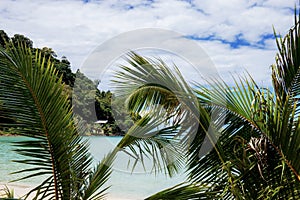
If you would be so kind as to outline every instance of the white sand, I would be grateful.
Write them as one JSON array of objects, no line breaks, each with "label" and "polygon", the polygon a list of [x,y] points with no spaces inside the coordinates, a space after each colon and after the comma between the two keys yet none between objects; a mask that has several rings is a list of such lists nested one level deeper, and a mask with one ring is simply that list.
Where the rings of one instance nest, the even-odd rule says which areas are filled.
[{"label": "white sand", "polygon": [[[17,198],[21,198],[33,188],[32,186],[24,184],[18,183],[0,183],[0,198],[5,194],[3,190],[5,187],[6,185],[9,189],[10,190],[14,190],[14,197]],[[136,199],[131,199],[122,197],[118,197],[114,195],[108,193],[106,197],[107,200],[138,200]],[[34,196],[33,194],[29,196],[29,199]]]},{"label": "white sand", "polygon": [[21,198],[32,189],[32,186],[23,184],[15,183],[0,183],[0,197],[6,193],[3,191],[5,188],[5,186],[7,186],[9,190],[13,190],[14,192],[14,197],[17,198]]}]

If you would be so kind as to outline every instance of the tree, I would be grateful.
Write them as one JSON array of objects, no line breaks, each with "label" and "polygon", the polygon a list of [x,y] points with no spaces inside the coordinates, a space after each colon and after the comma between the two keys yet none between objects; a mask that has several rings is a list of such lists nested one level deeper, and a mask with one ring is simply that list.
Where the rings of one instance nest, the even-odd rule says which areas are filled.
[{"label": "tree", "polygon": [[[157,161],[160,157],[164,163],[159,165],[154,161],[153,169],[161,170],[166,168],[171,175],[177,169],[176,164],[166,162],[169,155],[177,156],[175,142],[164,136],[164,132],[157,132],[150,137],[143,139],[143,134],[148,130],[140,127],[151,119],[146,117],[140,120],[129,130],[127,135],[122,139],[115,149],[104,158],[96,167],[92,167],[92,158],[88,149],[88,143],[79,135],[80,127],[75,124],[72,111],[71,112],[68,97],[64,92],[65,85],[61,84],[62,76],[57,80],[57,72],[50,60],[46,61],[41,52],[36,52],[35,56],[32,55],[31,49],[21,45],[17,47],[12,46],[9,50],[0,49],[0,76],[1,80],[6,80],[0,82],[0,102],[5,102],[2,104],[4,113],[0,112],[0,116],[14,120],[14,123],[6,123],[0,122],[0,126],[16,127],[15,133],[20,135],[27,136],[30,140],[14,144],[16,147],[15,151],[27,157],[17,162],[28,164],[33,167],[15,173],[21,173],[26,172],[30,174],[20,179],[27,179],[42,175],[46,176],[39,186],[31,190],[27,196],[32,193],[36,193],[35,199],[64,199],[68,200],[73,199],[103,199],[107,188],[103,188],[103,184],[107,181],[110,175],[113,161],[119,151],[125,151],[132,154],[137,158],[147,154]],[[155,149],[165,144],[170,144],[170,148],[159,152],[154,153]],[[160,124],[152,123],[153,128]],[[135,151],[136,147],[139,151]]]},{"label": "tree", "polygon": [[31,168],[23,170],[17,173],[27,172],[31,174],[21,178],[23,179],[43,175],[47,177],[41,184],[28,193],[36,193],[36,198],[39,199],[47,198],[52,199],[80,199],[103,198],[104,193],[107,188],[103,188],[99,191],[108,178],[111,171],[111,164],[115,155],[109,156],[103,159],[96,167],[92,167],[92,157],[89,152],[87,142],[79,135],[72,117],[72,112],[69,105],[68,96],[63,93],[64,87],[61,83],[62,77],[57,78],[57,72],[50,61],[47,62],[42,56],[41,52],[37,52],[34,57],[30,48],[20,46],[17,48],[13,47],[7,50],[0,49],[0,69],[1,85],[0,100],[2,103],[4,113],[0,113],[3,117],[14,120],[14,123],[6,123],[1,120],[0,125],[4,127],[15,127],[15,133],[32,138],[27,141],[14,144],[18,147],[15,151],[27,157],[16,162],[32,165]]},{"label": "tree", "polygon": [[[29,39],[29,38],[25,36],[20,34],[16,34],[11,38],[9,38],[7,34],[2,30],[0,30],[0,45],[4,48],[8,48],[13,45],[15,48],[19,45],[23,45],[27,47],[32,49],[33,52],[37,51],[42,53],[42,54],[46,59],[50,59],[53,64],[54,62],[55,68],[59,71],[59,75],[63,75],[63,77],[62,81],[66,84],[72,87],[73,87],[75,79],[75,75],[76,74],[72,73],[71,66],[71,64],[64,55],[60,61],[57,57],[57,55],[55,52],[52,48],[44,47],[41,49],[37,48],[33,48],[33,41]],[[6,45],[9,44],[11,45]]]},{"label": "tree", "polygon": [[[44,56],[46,60],[50,59],[53,64],[54,62],[54,67],[58,70],[59,76],[61,75],[63,76],[62,81],[63,82],[69,86],[64,87],[65,93],[69,95],[69,99],[71,102],[71,87],[73,87],[75,79],[75,75],[71,70],[70,62],[68,61],[66,57],[62,57],[62,60],[56,59],[57,55],[56,54],[52,49],[47,47],[43,47],[42,50],[41,50],[37,48],[33,48],[33,42],[28,38],[23,35],[17,34],[16,34],[11,38],[9,38],[5,31],[1,30],[0,31],[0,46],[5,49],[9,50],[9,49],[20,45],[22,46],[26,46],[30,48],[32,52],[33,53],[31,54],[40,53]],[[2,121],[9,121],[9,123],[13,122],[12,118],[9,120],[5,118],[1,118]],[[1,105],[0,107],[0,112],[3,112]],[[0,130],[3,130],[3,127],[0,126]],[[35,59],[35,56],[33,56],[33,59]],[[4,104],[1,101],[0,104]]]},{"label": "tree", "polygon": [[78,69],[76,73],[76,83],[74,86],[72,97],[72,103],[74,106],[74,113],[78,115],[85,121],[88,123],[93,123],[97,120],[95,110],[95,100],[97,88],[97,85],[93,84],[95,83],[87,77]]},{"label": "tree", "polygon": [[107,123],[102,125],[101,129],[103,130],[105,135],[124,135],[127,130],[134,124],[126,109],[125,108],[124,99],[116,99],[113,94],[109,91],[100,91],[97,87],[98,84],[93,81],[86,76],[79,70],[77,70],[76,77],[76,83],[74,86],[74,91],[72,97],[74,108],[74,113],[86,123],[84,123],[87,128],[87,134],[93,133],[93,129],[100,129],[99,124],[93,124],[98,120],[107,120]]},{"label": "tree", "polygon": [[12,42],[14,46],[18,46],[20,44],[24,45],[29,48],[33,48],[33,44],[32,40],[31,40],[23,35],[21,34],[15,34],[11,39]]},{"label": "tree", "polygon": [[4,48],[5,46],[6,48],[6,43],[10,41],[8,40],[10,40],[8,36],[4,30],[0,30],[0,46]]},{"label": "tree", "polygon": [[152,122],[171,121],[177,130],[175,135],[169,132],[173,139],[180,140],[187,150],[183,152],[187,160],[187,168],[188,176],[186,182],[160,192],[147,199],[155,199],[299,199],[300,195],[299,183],[300,163],[299,149],[300,143],[299,91],[300,55],[300,32],[299,16],[295,21],[295,25],[284,38],[277,38],[279,52],[276,57],[276,63],[272,67],[272,79],[275,93],[272,89],[261,88],[256,84],[250,75],[234,78],[235,83],[232,87],[219,78],[208,82],[206,86],[198,84],[193,87],[189,86],[183,78],[175,65],[173,73],[163,60],[148,59],[133,52],[128,55],[128,65],[124,65],[115,77],[114,81],[119,89],[117,93],[125,97],[130,112],[137,113],[143,116],[145,112],[152,118]]},{"label": "tree", "polygon": [[95,109],[98,121],[99,120],[107,120],[107,123],[103,125],[103,129],[110,130],[105,132],[106,135],[123,135],[128,131],[131,126],[133,126],[134,121],[138,121],[139,118],[136,119],[131,115],[130,114],[125,107],[125,99],[120,98],[116,98],[110,91],[103,91],[97,90],[96,93]]},{"label": "tree", "polygon": [[49,59],[49,57],[56,58],[57,56],[57,55],[52,48],[44,47],[41,49],[41,52],[45,57]]},{"label": "tree", "polygon": [[72,87],[74,86],[75,78],[76,75],[72,72],[71,68],[71,64],[65,56],[62,56],[61,60],[60,61],[57,57],[57,55],[55,52],[52,48],[44,47],[40,50],[38,48],[35,50],[41,51],[42,55],[45,56],[46,59],[50,59],[53,64],[54,62],[54,66],[58,71],[60,77],[62,74],[62,82]]},{"label": "tree", "polygon": [[56,60],[54,65],[57,70],[59,71],[59,75],[62,75],[62,80],[63,82],[71,87],[75,86],[74,85],[76,75],[73,73],[72,72],[71,68],[71,64],[64,55],[61,60],[62,61]]}]

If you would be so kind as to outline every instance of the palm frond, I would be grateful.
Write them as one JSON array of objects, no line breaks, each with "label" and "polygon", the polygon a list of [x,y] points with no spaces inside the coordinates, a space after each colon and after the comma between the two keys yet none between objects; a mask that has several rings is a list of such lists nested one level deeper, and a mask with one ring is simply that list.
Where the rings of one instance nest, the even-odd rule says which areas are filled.
[{"label": "palm frond", "polygon": [[195,184],[186,183],[182,183],[175,186],[159,192],[145,199],[146,200],[187,200],[187,199],[191,200],[202,199],[211,199],[215,198],[216,195],[212,192],[208,192],[207,189],[211,186],[203,186]]},{"label": "palm frond", "polygon": [[[19,172],[29,172],[31,174],[20,179],[26,179],[37,176],[44,175],[46,176],[45,180],[28,194],[27,197],[32,193],[36,193],[36,199],[41,199],[45,198],[54,199],[78,199],[83,195],[82,188],[85,182],[89,177],[91,173],[92,158],[88,150],[88,143],[81,138],[77,131],[73,120],[68,97],[63,91],[65,86],[61,84],[61,78],[58,78],[57,72],[50,61],[45,59],[38,50],[34,56],[30,49],[20,45],[19,47],[12,47],[7,51],[0,49],[0,100],[4,109],[0,114],[9,119],[14,123],[0,123],[2,127],[14,127],[15,133],[21,135],[28,137],[28,141],[15,143],[16,151],[27,157],[17,161],[32,166]],[[94,184],[98,184],[106,181],[107,177],[103,179],[97,177],[101,175],[109,174],[110,169],[109,165],[101,168],[101,164],[95,171],[92,179]],[[97,190],[89,188],[89,197]],[[98,189],[97,186],[92,186]]]},{"label": "palm frond", "polygon": [[[182,155],[179,154],[183,149],[184,144],[180,144],[182,138],[191,138],[192,133],[187,134],[187,129],[191,130],[193,126],[198,126],[198,120],[199,112],[196,98],[188,84],[185,81],[175,65],[173,71],[161,59],[153,60],[149,58],[145,58],[131,51],[126,59],[130,66],[122,65],[120,71],[116,73],[113,81],[116,89],[116,94],[126,98],[126,104],[127,108],[130,112],[138,114],[141,118],[129,131],[118,146],[121,148],[125,148],[131,152],[138,159],[143,160],[143,155],[146,154],[152,157],[154,165],[153,166],[155,170],[167,169],[167,173],[171,175],[177,170],[176,167],[180,166],[182,161]],[[181,161],[178,163],[169,161],[172,156],[172,160]],[[163,163],[162,167],[159,163]]]},{"label": "palm frond", "polygon": [[299,81],[300,83],[300,53],[299,55],[300,47],[300,26],[299,22],[300,18],[300,13],[297,17],[297,11],[295,8],[295,24],[284,37],[279,36],[278,37],[274,29],[274,34],[277,38],[276,40],[277,44],[278,52],[276,56],[276,64],[272,65],[272,79],[275,92],[278,97],[284,98],[288,95],[298,98],[297,96],[300,94]]},{"label": "palm frond", "polygon": [[[298,183],[296,179],[297,173],[293,175],[298,157],[292,156],[291,151],[297,144],[297,134],[295,134],[295,127],[292,119],[295,112],[288,105],[284,106],[277,101],[268,89],[264,89],[258,88],[252,78],[248,78],[240,79],[240,81],[235,81],[235,85],[231,87],[219,80],[215,80],[210,86],[210,90],[201,86],[196,90],[200,103],[208,108],[220,108],[220,115],[226,117],[225,123],[220,130],[221,136],[216,146],[222,154],[223,163],[217,160],[217,155],[213,152],[202,158],[198,157],[196,153],[191,154],[193,162],[190,163],[191,172],[190,173],[192,181],[206,180],[208,176],[217,181],[218,184],[223,181],[223,185],[226,185],[226,180],[231,183],[229,193],[234,194],[237,199],[236,194],[245,194],[244,191],[248,191],[252,196],[260,191],[251,191],[256,181],[252,178],[259,173],[262,181],[268,180],[270,185],[269,191],[273,190],[275,186],[281,189],[281,195],[289,196],[290,192]],[[272,153],[268,154],[268,158],[277,162],[271,166],[272,171],[272,175],[264,180],[260,166],[261,162],[257,156],[254,162],[246,164],[245,157],[242,163],[236,156],[237,152],[232,147],[231,142],[240,137],[245,140],[243,150],[248,148],[245,144],[251,147],[251,138],[256,137],[260,137],[263,135],[269,139],[269,148]],[[289,169],[283,170],[281,161],[285,165],[289,166]],[[198,152],[197,146],[200,144],[199,141],[194,145],[195,149],[194,152]],[[209,174],[210,169],[215,172],[215,175]],[[299,197],[297,191],[294,197]],[[286,105],[291,101],[284,101]],[[258,186],[259,190],[265,189]],[[223,173],[227,169],[229,173]],[[245,176],[250,173],[252,176]],[[235,189],[240,190],[235,193]],[[218,172],[221,168],[225,169]],[[251,155],[257,154],[253,152]],[[291,166],[290,162],[294,163]],[[223,174],[224,178],[220,175]]]},{"label": "palm frond", "polygon": [[171,71],[170,67],[160,59],[156,60],[153,60],[149,58],[145,58],[131,51],[126,59],[128,63],[132,67],[125,66],[121,66],[121,70],[116,73],[113,81],[115,88],[116,95],[125,96],[127,100],[127,106],[130,111],[136,112],[140,112],[141,110],[150,109],[154,106],[161,105],[161,108],[167,110],[167,114],[179,115],[180,111],[184,111],[183,106],[189,106],[189,110],[198,111],[196,98],[193,94],[191,89],[184,79],[176,66],[173,67],[174,71]]},{"label": "palm frond", "polygon": [[164,121],[162,117],[155,116],[147,114],[149,115],[144,116],[133,125],[128,131],[124,138],[120,142],[117,146],[121,152],[122,151],[128,154],[134,159],[133,170],[135,166],[139,161],[143,166],[148,158],[153,164],[150,170],[155,173],[162,172],[170,176],[172,176],[178,172],[184,165],[184,160],[183,153],[184,149],[182,145],[179,140],[173,139],[178,133],[178,127],[172,125],[166,126]]},{"label": "palm frond", "polygon": [[[300,145],[299,126],[299,104],[298,99],[299,91],[299,54],[299,25],[300,15],[297,20],[295,13],[295,26],[289,32],[286,37],[277,39],[279,53],[276,59],[276,64],[272,68],[272,75],[275,94],[270,90],[258,87],[250,75],[234,80],[234,86],[230,86],[220,79],[215,79],[205,87],[200,85],[193,92],[179,73],[173,73],[164,62],[144,58],[134,53],[130,53],[128,61],[131,67],[122,66],[123,71],[116,74],[119,93],[127,96],[128,109],[139,114],[151,110],[162,113],[166,110],[165,115],[152,116],[157,122],[159,117],[165,119],[180,118],[173,124],[179,127],[179,134],[174,134],[176,139],[183,139],[185,145],[189,144],[186,153],[188,160],[188,170],[189,176],[187,180],[192,188],[196,186],[209,186],[204,193],[211,194],[217,199],[299,199],[299,154],[298,149]],[[153,196],[154,199],[167,198],[166,195],[173,195],[182,191],[186,199],[194,199],[188,192],[189,187],[179,186],[164,191]],[[190,131],[193,137],[185,137]],[[195,198],[203,198],[199,192]],[[182,97],[187,95],[189,101]],[[148,131],[143,129],[141,134]]]},{"label": "palm frond", "polygon": [[89,175],[82,186],[81,186],[80,190],[82,193],[81,199],[85,200],[92,199],[105,199],[106,192],[109,188],[110,187],[106,187],[103,189],[100,188],[106,183],[110,176],[112,171],[111,172],[111,167],[115,158],[117,154],[118,150],[116,147],[112,152],[108,153],[95,168]]}]

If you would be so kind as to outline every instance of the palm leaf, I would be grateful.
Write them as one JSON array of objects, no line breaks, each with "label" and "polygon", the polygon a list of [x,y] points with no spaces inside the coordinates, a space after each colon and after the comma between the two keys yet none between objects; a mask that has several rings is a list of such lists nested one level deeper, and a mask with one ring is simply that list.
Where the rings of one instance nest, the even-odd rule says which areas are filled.
[{"label": "palm leaf", "polygon": [[[132,68],[122,66],[123,71],[118,72],[116,76],[119,80],[116,81],[120,94],[127,96],[128,109],[139,114],[152,110],[161,114],[166,109],[165,115],[152,115],[155,121],[159,121],[157,117],[167,120],[177,116],[175,125],[179,127],[179,134],[173,134],[177,140],[178,136],[188,135],[189,130],[193,132],[187,151],[189,176],[187,180],[191,185],[181,185],[170,188],[150,197],[154,199],[165,199],[169,195],[175,198],[175,194],[179,193],[179,198],[191,199],[206,198],[201,194],[209,194],[218,199],[299,199],[299,153],[298,149],[300,145],[299,126],[299,104],[298,100],[299,90],[299,21],[295,15],[295,26],[289,32],[286,37],[277,39],[279,53],[276,58],[276,65],[272,65],[272,78],[275,94],[268,89],[258,87],[251,76],[234,79],[234,86],[230,86],[221,80],[214,80],[208,83],[209,87],[199,86],[195,91],[199,99],[195,99],[193,92],[178,72],[174,74],[162,60],[157,61],[142,57],[134,53],[130,53],[128,61]],[[212,151],[202,151],[207,144],[207,150],[213,145]],[[182,96],[186,96],[192,101],[187,101]],[[191,137],[179,137],[186,140]],[[212,116],[207,114],[216,111]],[[192,187],[194,192],[188,193]],[[214,134],[208,134],[211,129]],[[203,189],[202,185],[210,187]],[[142,129],[142,133],[148,132]]]},{"label": "palm leaf", "polygon": [[[172,187],[148,198],[159,199],[166,198],[170,194],[173,198],[176,192],[183,195],[177,198],[191,199],[196,198],[207,198],[204,194],[209,194],[209,198],[230,199],[244,199],[285,198],[299,198],[299,192],[296,188],[299,184],[291,166],[283,153],[288,150],[277,146],[286,145],[282,138],[275,140],[275,135],[281,128],[277,130],[272,123],[268,121],[276,116],[276,124],[287,117],[293,117],[293,109],[286,105],[286,111],[282,112],[281,106],[277,105],[273,94],[267,89],[259,88],[251,77],[234,79],[235,85],[231,87],[221,80],[214,80],[209,83],[209,89],[199,85],[195,92],[197,96],[196,100],[193,92],[178,72],[174,74],[165,63],[142,57],[136,54],[130,54],[129,61],[131,68],[122,66],[123,71],[116,74],[118,80],[114,82],[120,85],[120,94],[127,95],[128,109],[143,116],[140,122],[132,128],[119,147],[129,146],[132,154],[137,157],[141,157],[147,153],[151,156],[157,155],[156,151],[143,151],[149,149],[146,142],[154,141],[154,137],[145,138],[146,136],[159,135],[160,127],[162,122],[175,118],[180,118],[173,125],[175,132],[168,135],[168,140],[180,139],[187,148],[187,152],[181,151],[188,159],[188,170],[189,176],[186,183],[192,183],[187,187]],[[268,154],[266,158],[268,165],[262,162],[258,147],[251,142],[262,135],[268,136]],[[201,193],[192,194],[188,192],[190,187],[196,189],[196,185]],[[281,125],[285,127],[292,121],[288,119]],[[155,143],[151,143],[152,150],[160,146]],[[296,126],[290,126],[282,135]],[[156,126],[159,131],[152,134],[151,134]],[[188,96],[191,101],[186,101],[183,96]],[[139,146],[139,152],[133,146]],[[252,151],[247,149],[252,144]],[[209,135],[210,130],[214,133]],[[208,188],[200,187],[204,185]],[[190,135],[194,137],[185,137]]]},{"label": "palm leaf", "polygon": [[194,184],[186,183],[181,183],[171,188],[164,190],[153,195],[145,199],[146,200],[184,200],[191,199],[189,200],[200,199],[211,199],[215,197],[215,195],[212,191],[211,193],[207,191],[208,186],[203,186]]},{"label": "palm leaf", "polygon": [[[287,35],[283,39],[280,35],[276,40],[278,49],[279,52],[276,57],[276,64],[272,65],[272,79],[274,88],[277,95],[279,97],[283,96],[283,99],[288,94],[294,97],[298,96],[300,93],[299,83],[300,79],[300,53],[299,55],[300,47],[300,33],[299,29],[300,25],[299,22],[300,16],[299,14],[297,18],[297,13],[295,8],[295,25],[289,31]],[[277,35],[274,29],[275,37]]]},{"label": "palm leaf", "polygon": [[[19,47],[12,47],[7,51],[0,49],[0,100],[4,109],[1,113],[5,118],[11,119],[12,123],[1,123],[1,127],[14,127],[15,133],[28,137],[28,141],[15,143],[16,151],[26,158],[16,161],[33,166],[20,172],[29,172],[31,174],[20,179],[26,179],[37,176],[43,175],[46,177],[44,181],[34,189],[30,191],[27,197],[32,193],[36,193],[36,199],[87,199],[93,196],[99,187],[106,181],[110,171],[110,161],[106,165],[100,164],[92,173],[92,158],[88,150],[88,143],[80,137],[73,121],[72,114],[68,97],[63,91],[65,86],[61,82],[62,79],[57,77],[57,72],[50,61],[41,56],[41,52],[37,51],[35,55],[32,54],[30,49],[20,45]],[[102,192],[93,197],[100,197]],[[88,182],[94,185],[86,184]]]},{"label": "palm leaf", "polygon": [[[253,168],[253,164],[248,163],[248,167],[245,166],[245,160],[241,166],[237,165],[241,160],[232,158],[237,158],[231,142],[240,137],[250,146],[250,137],[259,137],[263,135],[269,138],[270,150],[272,153],[268,154],[268,159],[277,161],[271,165],[272,173],[268,173],[268,179],[270,186],[269,191],[274,190],[274,186],[280,189],[282,197],[290,197],[290,191],[294,189],[295,185],[300,184],[296,180],[297,173],[293,174],[299,158],[288,154],[297,144],[298,135],[294,132],[295,127],[292,119],[295,112],[289,105],[284,106],[274,99],[274,97],[269,90],[258,88],[251,77],[241,79],[235,82],[235,86],[229,86],[220,80],[216,80],[210,86],[211,90],[199,85],[197,92],[200,102],[207,107],[216,107],[221,109],[220,111],[226,118],[225,123],[221,130],[221,136],[217,144],[217,148],[222,148],[218,151],[223,153],[224,162],[228,164],[232,167],[228,167],[230,173],[224,174],[231,183],[239,190],[237,194],[243,193],[248,190],[248,194],[254,195],[266,188],[257,187],[257,181],[251,180],[251,176],[246,176],[246,174],[256,175],[254,174],[262,174],[259,168]],[[222,163],[218,163],[216,158],[208,158],[214,154],[196,160],[196,153],[193,157],[191,165],[191,177],[193,181],[198,181],[204,179],[209,175],[209,167],[214,171],[218,169],[223,168]],[[287,170],[283,170],[281,160],[283,160],[285,165],[291,167]],[[259,191],[250,191],[254,186],[251,184],[256,184],[255,188],[259,188]],[[292,197],[298,197],[298,192],[293,192]],[[229,192],[236,195],[232,189]],[[215,179],[218,184],[220,183],[219,179]],[[291,101],[284,101],[286,105]],[[255,165],[259,166],[259,159]],[[224,107],[224,101],[228,103]],[[276,198],[280,197],[278,192]],[[199,141],[195,146],[199,146]],[[215,176],[220,176],[217,172]],[[232,162],[236,164],[231,166]],[[244,149],[248,148],[244,145]],[[226,181],[222,184],[226,185]],[[292,166],[289,161],[292,161]],[[265,181],[264,178],[260,181]]]},{"label": "palm leaf", "polygon": [[[174,74],[171,70],[162,60],[152,60],[149,58],[145,58],[131,51],[126,59],[129,66],[122,65],[121,70],[116,73],[113,81],[116,91],[116,95],[126,99],[126,105],[128,110],[132,113],[141,116],[141,119],[131,128],[118,146],[119,147],[131,152],[134,157],[142,161],[145,154],[152,157],[154,171],[160,171],[165,168],[170,176],[178,170],[175,168],[182,166],[182,156],[178,153],[183,151],[182,146],[179,139],[173,138],[190,138],[192,134],[186,135],[186,130],[194,126],[198,125],[198,117],[199,113],[197,105],[197,100],[193,94],[191,89],[184,80],[178,69],[174,65]],[[169,162],[173,160],[177,162]]]},{"label": "palm leaf", "polygon": [[182,157],[184,149],[179,140],[174,140],[174,136],[178,134],[178,128],[172,125],[168,126],[165,126],[165,122],[161,120],[162,117],[153,116],[148,114],[136,122],[129,130],[124,137],[116,147],[121,151],[123,151],[128,154],[134,159],[133,170],[134,170],[135,165],[139,162],[144,166],[146,160],[148,159],[152,161],[153,165],[151,171],[155,173],[162,172],[170,176],[172,176],[177,173],[179,169],[180,169],[184,166],[183,162],[184,158]]}]

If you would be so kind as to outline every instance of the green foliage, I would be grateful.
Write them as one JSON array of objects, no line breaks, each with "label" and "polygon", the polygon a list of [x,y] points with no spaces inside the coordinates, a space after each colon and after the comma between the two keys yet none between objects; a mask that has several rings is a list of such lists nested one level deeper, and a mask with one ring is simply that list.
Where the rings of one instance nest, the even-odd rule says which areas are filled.
[{"label": "green foliage", "polygon": [[95,98],[97,89],[96,87],[97,85],[91,80],[78,70],[77,69],[76,78],[76,84],[74,85],[72,97],[72,103],[74,107],[74,112],[75,114],[80,116],[82,119],[88,123],[93,123],[97,120],[95,110]]},{"label": "green foliage", "polygon": [[274,34],[276,37],[277,46],[279,51],[276,56],[275,61],[276,62],[272,67],[272,80],[275,91],[277,96],[284,98],[286,95],[295,96],[299,95],[299,80],[300,82],[299,76],[300,70],[299,72],[300,58],[299,52],[300,44],[300,30],[299,25],[300,13],[297,19],[297,13],[295,8],[295,26],[290,29],[287,35],[283,38],[277,35],[274,29]]},{"label": "green foliage", "polygon": [[299,199],[300,195],[300,175],[299,149],[300,144],[299,91],[299,36],[300,16],[295,19],[295,25],[284,38],[277,39],[279,53],[276,58],[276,64],[272,66],[272,79],[275,92],[258,86],[250,75],[243,77],[233,78],[235,85],[231,87],[221,79],[215,79],[207,82],[205,86],[198,84],[193,90],[185,81],[175,66],[172,72],[167,64],[158,59],[152,60],[131,52],[128,56],[128,66],[122,66],[114,82],[118,85],[118,93],[126,97],[127,108],[130,112],[137,113],[144,119],[144,113],[161,113],[157,115],[150,115],[151,123],[171,120],[174,124],[167,129],[155,124],[157,132],[161,131],[185,145],[187,151],[178,151],[187,157],[187,170],[188,176],[185,183],[162,191],[147,199]]},{"label": "green foliage", "polygon": [[108,123],[113,123],[114,121],[112,114],[112,106],[111,108],[113,94],[109,91],[107,91],[107,92],[98,90],[96,91],[95,100],[95,107],[96,111],[97,119],[103,120],[107,120],[110,122]]},{"label": "green foliage", "polygon": [[[126,66],[122,66],[122,70],[116,73],[114,81],[116,84],[116,94],[126,99],[127,109],[136,116],[140,118],[129,130],[125,137],[133,137],[135,140],[134,146],[138,146],[138,152],[131,148],[131,150],[136,157],[142,160],[142,156],[145,152],[153,157],[154,165],[158,171],[164,170],[161,166],[166,166],[167,173],[171,176],[175,174],[178,169],[182,167],[184,160],[183,147],[179,138],[185,138],[182,134],[187,126],[193,126],[198,122],[193,120],[198,113],[198,109],[194,109],[198,102],[191,103],[190,101],[196,100],[194,96],[179,72],[172,74],[170,70],[163,61],[159,60],[156,61],[144,58],[132,52],[128,57],[128,62],[132,65],[132,69]],[[151,144],[151,149],[144,146],[149,143],[147,139],[150,137],[154,140]],[[158,159],[159,151],[162,155],[162,160]],[[185,109],[190,105],[194,107],[191,109]],[[181,122],[185,122],[187,124],[180,125]]]},{"label": "green foliage", "polygon": [[[110,126],[112,125],[115,127],[112,129],[114,133],[118,133],[122,135],[123,135],[133,126],[134,122],[138,121],[140,118],[140,116],[130,112],[126,109],[125,99],[121,97],[118,97],[114,95],[109,91],[106,93],[108,93],[110,97],[109,104],[107,102],[103,102],[103,104],[100,101],[100,105],[108,105],[110,105],[106,107],[108,112],[107,111],[107,116],[108,122]],[[101,110],[100,112],[96,112],[99,113],[103,113]]]},{"label": "green foliage", "polygon": [[26,36],[20,34],[16,34],[11,38],[12,46],[16,46],[20,45],[20,44],[29,48],[33,48],[33,41],[26,37]]},{"label": "green foliage", "polygon": [[57,59],[57,55],[56,54],[52,49],[47,47],[43,47],[42,49],[37,48],[33,48],[33,41],[28,38],[25,36],[20,34],[16,34],[12,37],[11,38],[6,34],[4,30],[0,30],[0,46],[6,49],[8,49],[12,47],[16,47],[20,45],[25,46],[29,48],[34,52],[37,51],[42,53],[46,60],[50,59],[53,64],[54,62],[54,66],[58,71],[59,76],[63,75],[62,82],[73,87],[73,86],[75,79],[75,74],[71,72],[71,67],[70,63],[64,55],[61,60]]},{"label": "green foliage", "polygon": [[0,115],[12,119],[15,123],[6,123],[0,122],[1,126],[14,127],[17,134],[29,137],[27,141],[15,142],[15,151],[26,158],[14,161],[31,166],[27,169],[15,173],[30,173],[18,180],[29,179],[33,177],[42,176],[44,180],[37,187],[32,189],[25,197],[26,199],[31,194],[35,195],[34,199],[103,199],[107,188],[103,188],[103,184],[107,181],[110,176],[112,163],[119,151],[131,152],[135,157],[137,161],[143,161],[143,156],[152,157],[153,163],[153,170],[165,170],[171,175],[178,170],[178,166],[182,165],[180,156],[178,152],[180,145],[178,141],[174,141],[171,136],[178,132],[171,126],[159,131],[152,130],[154,127],[162,125],[163,121],[151,121],[155,117],[147,116],[141,117],[122,139],[115,149],[104,158],[95,168],[91,167],[92,159],[88,149],[88,144],[78,133],[81,127],[76,127],[70,107],[68,97],[64,91],[65,84],[61,84],[62,77],[58,78],[58,74],[50,60],[46,61],[41,52],[36,52],[34,57],[30,48],[19,46],[18,48],[12,47],[8,52],[0,48],[0,74],[1,80],[0,96],[5,112]]},{"label": "green foliage", "polygon": [[212,193],[212,194],[206,191],[209,186],[196,185],[187,183],[182,183],[170,188],[162,191],[155,194],[150,197],[145,199],[146,200],[177,200],[196,199],[212,199],[216,196]]},{"label": "green foliage", "polygon": [[[30,48],[33,54],[36,52],[41,53],[45,60],[49,60],[53,63],[54,67],[57,71],[58,77],[62,76],[61,81],[67,85],[64,89],[64,93],[68,95],[70,101],[73,101],[73,105],[75,105],[75,110],[79,119],[83,120],[88,131],[86,132],[92,133],[94,129],[99,129],[99,125],[95,125],[94,122],[98,119],[108,119],[109,123],[105,125],[102,129],[106,130],[106,134],[112,134],[119,133],[124,134],[124,130],[121,130],[115,122],[112,111],[111,106],[110,91],[107,92],[107,97],[100,95],[101,91],[96,88],[97,84],[96,84],[82,73],[79,70],[75,75],[71,70],[71,64],[64,55],[61,59],[57,59],[57,55],[52,48],[44,47],[41,49],[37,48],[33,48],[33,42],[28,38],[23,35],[16,34],[11,38],[2,30],[0,30],[0,45],[7,50],[13,46],[17,47],[19,45],[25,45]],[[76,75],[78,76],[77,83],[75,90],[82,90],[82,92],[79,92],[80,96],[76,96],[77,92],[72,98],[72,90],[74,86]],[[125,123],[122,121],[117,123],[127,130],[132,123],[127,118]],[[120,110],[118,106],[118,111],[121,111],[117,115],[117,117],[123,117],[124,113],[126,112],[125,109]],[[1,118],[1,120],[5,120],[11,123],[8,119]],[[2,108],[0,104],[0,113]],[[0,127],[1,131],[4,127]],[[36,58],[33,55],[33,59]]]},{"label": "green foliage", "polygon": [[8,41],[9,41],[9,37],[8,36],[4,30],[0,30],[0,46],[3,48],[5,48]]},{"label": "green foliage", "polygon": [[92,158],[88,150],[88,144],[78,133],[74,122],[70,108],[68,97],[64,92],[64,85],[61,84],[62,77],[58,78],[56,70],[51,62],[43,57],[41,52],[37,51],[35,55],[32,55],[32,50],[21,45],[17,48],[13,47],[8,50],[0,49],[0,75],[1,79],[0,96],[0,101],[3,102],[3,111],[1,116],[11,119],[15,122],[11,123],[0,122],[1,126],[6,127],[15,127],[15,133],[29,137],[28,141],[20,142],[15,143],[16,152],[25,156],[24,159],[14,161],[32,166],[28,169],[22,170],[16,173],[28,172],[31,174],[21,178],[21,180],[43,175],[45,178],[38,186],[30,191],[28,195],[32,194],[36,194],[35,199],[102,199],[107,188],[101,188],[107,180],[110,174],[111,165],[116,153],[110,154],[97,165],[96,168],[92,167]]},{"label": "green foliage", "polygon": [[[71,67],[70,63],[64,55],[61,60],[62,61],[55,59],[55,63],[54,65],[55,67],[58,71],[59,76],[62,76],[62,82],[72,87],[74,86],[75,78],[75,74],[71,72]],[[53,57],[53,54],[52,55]]]},{"label": "green foliage", "polygon": [[[84,121],[86,127],[89,134],[94,134],[95,130],[100,129],[104,132],[105,135],[124,135],[127,131],[133,124],[130,114],[125,107],[125,100],[121,98],[115,96],[109,91],[102,91],[97,88],[97,82],[91,80],[78,70],[76,74],[76,82],[74,86],[74,91],[72,95],[72,101],[74,108],[74,112],[78,118]],[[100,124],[93,124],[98,120],[107,120],[106,124],[98,125]]]}]

